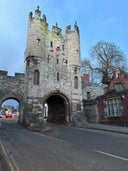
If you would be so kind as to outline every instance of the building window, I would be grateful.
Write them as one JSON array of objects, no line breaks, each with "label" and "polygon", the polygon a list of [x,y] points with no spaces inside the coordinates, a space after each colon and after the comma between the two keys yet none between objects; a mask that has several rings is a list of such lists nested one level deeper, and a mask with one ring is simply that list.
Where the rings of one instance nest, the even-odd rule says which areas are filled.
[{"label": "building window", "polygon": [[116,86],[115,87],[117,92],[122,91],[126,90],[125,89],[125,87],[123,83],[118,83],[114,85]]},{"label": "building window", "polygon": [[36,70],[34,72],[34,85],[39,85],[39,72],[40,71]]},{"label": "building window", "polygon": [[78,77],[76,75],[74,78],[74,88],[77,89],[78,89]]},{"label": "building window", "polygon": [[113,99],[106,100],[104,101],[105,107],[105,114],[109,117],[113,117],[116,116],[114,117],[121,116],[123,115],[123,111],[122,108],[123,110],[121,103],[121,99],[117,98]]},{"label": "building window", "polygon": [[59,59],[57,59],[57,64],[59,64]]},{"label": "building window", "polygon": [[62,51],[64,51],[64,45],[62,45]]},{"label": "building window", "polygon": [[50,47],[53,47],[53,41],[50,42]]},{"label": "building window", "polygon": [[59,81],[59,73],[57,73],[57,81]]},{"label": "building window", "polygon": [[90,99],[90,92],[87,92],[87,99]]}]

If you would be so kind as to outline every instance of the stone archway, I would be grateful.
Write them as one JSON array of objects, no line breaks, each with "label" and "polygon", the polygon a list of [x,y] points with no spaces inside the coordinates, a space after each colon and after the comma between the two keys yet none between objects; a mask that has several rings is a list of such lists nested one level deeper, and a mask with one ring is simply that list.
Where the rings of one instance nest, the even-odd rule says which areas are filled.
[{"label": "stone archway", "polygon": [[67,118],[71,117],[69,115],[69,103],[66,97],[61,94],[62,95],[58,94],[53,94],[49,96],[45,102],[46,104],[47,102],[48,108],[47,121],[50,122],[52,122],[64,124],[67,122]]},{"label": "stone archway", "polygon": [[[13,100],[17,102],[18,104],[18,110],[19,114],[18,121],[19,123],[19,121],[23,116],[23,112],[24,106],[23,99],[21,98],[19,98],[16,96],[9,95],[2,98],[1,96],[0,101],[0,107],[2,107],[2,105],[5,101],[9,100]],[[12,103],[8,104],[11,105],[11,104]],[[12,105],[13,107],[13,104]]]}]

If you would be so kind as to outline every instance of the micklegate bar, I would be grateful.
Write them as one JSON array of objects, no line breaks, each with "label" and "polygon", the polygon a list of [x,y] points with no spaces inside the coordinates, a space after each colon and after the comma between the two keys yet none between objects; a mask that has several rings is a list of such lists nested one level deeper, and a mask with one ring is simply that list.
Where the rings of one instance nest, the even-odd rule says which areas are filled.
[{"label": "micklegate bar", "polygon": [[[0,99],[1,103],[8,99],[15,99],[19,102],[20,110],[20,114],[19,121],[27,127],[39,127],[41,122],[45,118],[50,122],[68,123],[71,122],[76,121],[76,117],[82,110],[82,92],[80,70],[81,65],[80,52],[80,36],[79,29],[76,22],[75,22],[73,31],[70,25],[66,27],[65,35],[62,34],[62,30],[57,23],[53,27],[52,25],[52,30],[49,30],[47,19],[45,15],[41,16],[41,12],[38,6],[34,14],[30,11],[28,22],[27,40],[26,45],[24,60],[25,72],[24,74],[16,73],[14,77],[12,76],[7,76],[7,71],[0,71],[0,82],[3,86],[0,91]],[[11,83],[8,87],[8,81],[9,83],[11,79]]]}]

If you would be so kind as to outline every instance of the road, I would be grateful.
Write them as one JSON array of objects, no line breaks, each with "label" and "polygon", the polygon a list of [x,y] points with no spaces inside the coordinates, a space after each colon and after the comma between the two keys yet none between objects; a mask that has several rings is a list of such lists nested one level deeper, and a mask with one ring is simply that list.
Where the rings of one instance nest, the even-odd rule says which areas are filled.
[{"label": "road", "polygon": [[0,170],[5,171],[67,171],[128,171],[128,135],[123,134],[100,131],[90,130],[80,128],[61,125],[51,125],[52,129],[48,132],[39,132],[29,131],[22,127],[18,125],[16,121],[12,120],[2,120],[0,123]]}]

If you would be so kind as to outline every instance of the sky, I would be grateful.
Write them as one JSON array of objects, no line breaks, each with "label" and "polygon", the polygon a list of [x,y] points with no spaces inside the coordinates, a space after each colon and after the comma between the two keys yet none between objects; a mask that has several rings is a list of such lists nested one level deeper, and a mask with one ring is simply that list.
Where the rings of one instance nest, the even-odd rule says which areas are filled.
[{"label": "sky", "polygon": [[38,5],[40,6],[41,14],[45,14],[49,25],[49,30],[57,22],[59,27],[62,28],[63,34],[65,33],[66,26],[71,25],[72,29],[76,20],[80,30],[81,59],[88,59],[89,57],[88,52],[91,46],[93,46],[100,41],[106,41],[111,43],[115,43],[126,55],[128,60],[128,0],[61,0],[59,1],[53,0],[1,0],[0,2],[0,55],[0,70],[4,70],[8,71],[8,75],[13,75],[18,72],[19,73],[24,73],[24,54],[26,45],[26,41],[28,20],[28,16],[31,11],[34,12]]}]

